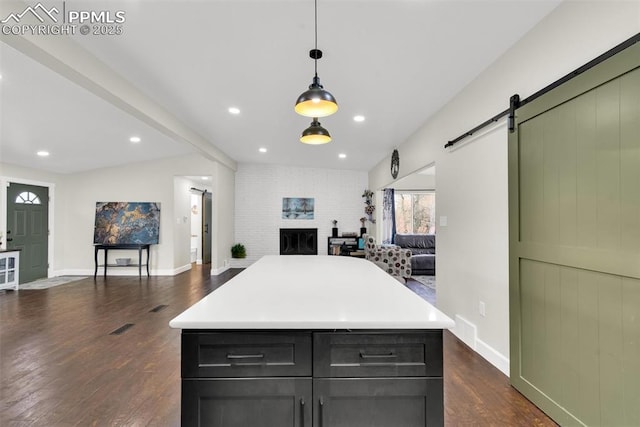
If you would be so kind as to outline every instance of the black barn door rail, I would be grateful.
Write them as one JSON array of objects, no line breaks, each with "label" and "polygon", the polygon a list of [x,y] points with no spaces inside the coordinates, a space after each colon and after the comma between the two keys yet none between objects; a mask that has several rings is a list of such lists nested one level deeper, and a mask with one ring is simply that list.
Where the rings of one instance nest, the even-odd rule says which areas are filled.
[{"label": "black barn door rail", "polygon": [[496,122],[505,116],[509,115],[509,129],[512,133],[515,128],[515,109],[527,104],[590,69],[640,41],[640,32],[625,41],[561,78],[523,100],[520,100],[517,94],[511,97],[510,102],[510,107],[456,138],[447,142],[443,148],[449,148],[464,139],[472,135],[481,129]]}]

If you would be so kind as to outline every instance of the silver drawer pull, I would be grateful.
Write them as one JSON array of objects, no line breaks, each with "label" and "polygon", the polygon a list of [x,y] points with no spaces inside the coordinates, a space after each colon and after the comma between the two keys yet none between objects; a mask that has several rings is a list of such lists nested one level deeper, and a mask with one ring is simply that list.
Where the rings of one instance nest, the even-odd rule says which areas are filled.
[{"label": "silver drawer pull", "polygon": [[398,356],[393,352],[391,352],[383,354],[369,354],[362,352],[360,352],[360,357],[363,359],[370,359],[391,358],[395,358]]},{"label": "silver drawer pull", "polygon": [[266,356],[263,354],[227,354],[227,359],[254,359],[258,358],[262,359]]}]

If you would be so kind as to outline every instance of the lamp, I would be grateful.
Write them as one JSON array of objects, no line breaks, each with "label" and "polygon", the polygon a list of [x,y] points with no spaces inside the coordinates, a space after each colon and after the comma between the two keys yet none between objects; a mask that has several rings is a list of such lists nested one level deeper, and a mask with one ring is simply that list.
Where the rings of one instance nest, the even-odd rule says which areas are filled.
[{"label": "lamp", "polygon": [[303,116],[315,118],[328,116],[334,113],[338,110],[337,102],[333,95],[324,89],[317,74],[317,60],[322,57],[322,51],[317,48],[317,0],[314,1],[315,11],[315,48],[310,51],[309,55],[314,60],[315,74],[312,83],[307,91],[301,94],[296,101],[295,112]]},{"label": "lamp", "polygon": [[323,144],[327,143],[331,141],[331,137],[328,131],[324,128],[321,125],[317,118],[313,118],[313,120],[308,128],[303,131],[301,136],[300,141],[306,144],[317,145]]}]

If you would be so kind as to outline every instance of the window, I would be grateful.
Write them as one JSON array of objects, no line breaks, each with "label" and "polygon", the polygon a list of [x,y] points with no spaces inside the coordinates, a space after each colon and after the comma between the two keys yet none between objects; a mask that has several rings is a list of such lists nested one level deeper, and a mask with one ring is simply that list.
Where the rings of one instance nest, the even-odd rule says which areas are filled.
[{"label": "window", "polygon": [[31,192],[21,192],[16,198],[15,203],[18,204],[41,204],[40,198],[35,194]]},{"label": "window", "polygon": [[435,191],[415,192],[403,192],[395,191],[395,208],[396,232],[403,234],[435,234]]}]

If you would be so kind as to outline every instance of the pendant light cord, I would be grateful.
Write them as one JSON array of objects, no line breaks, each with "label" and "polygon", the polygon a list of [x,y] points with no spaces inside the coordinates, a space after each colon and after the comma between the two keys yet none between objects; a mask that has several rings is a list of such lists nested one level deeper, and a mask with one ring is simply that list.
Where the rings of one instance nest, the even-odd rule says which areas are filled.
[{"label": "pendant light cord", "polygon": [[[317,0],[314,0],[314,4],[315,32],[315,48],[317,51],[318,42],[317,44],[318,34],[317,5]],[[317,76],[317,58],[315,58],[314,61],[315,73],[316,78]]]}]

